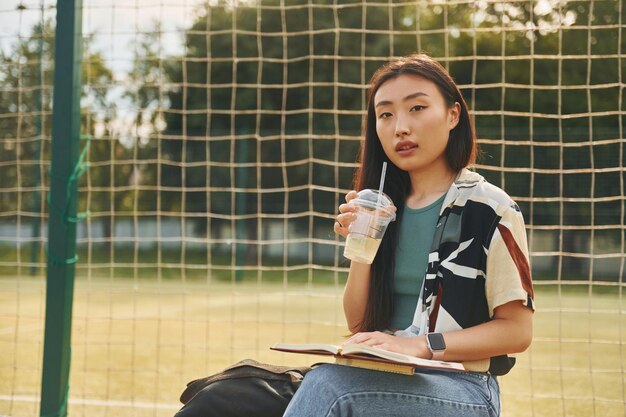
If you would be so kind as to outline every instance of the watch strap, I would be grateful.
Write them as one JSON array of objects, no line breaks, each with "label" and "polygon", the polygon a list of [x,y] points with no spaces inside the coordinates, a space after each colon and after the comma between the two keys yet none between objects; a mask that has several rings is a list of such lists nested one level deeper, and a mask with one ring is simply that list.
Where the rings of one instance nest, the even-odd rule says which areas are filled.
[{"label": "watch strap", "polygon": [[444,361],[444,354],[445,350],[431,350],[432,354],[432,360]]}]

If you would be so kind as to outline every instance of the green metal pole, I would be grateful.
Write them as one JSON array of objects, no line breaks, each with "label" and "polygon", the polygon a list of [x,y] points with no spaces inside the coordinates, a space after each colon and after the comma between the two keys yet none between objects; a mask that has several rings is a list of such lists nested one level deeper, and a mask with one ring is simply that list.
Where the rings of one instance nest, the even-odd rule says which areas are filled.
[{"label": "green metal pole", "polygon": [[82,0],[57,0],[57,21],[55,41],[55,67],[53,100],[49,219],[45,332],[42,384],[40,417],[65,417],[67,413],[71,351],[71,337],[72,309],[76,252],[76,226],[75,221],[77,206],[77,186],[74,173],[79,154],[80,128],[80,100],[82,45]]}]

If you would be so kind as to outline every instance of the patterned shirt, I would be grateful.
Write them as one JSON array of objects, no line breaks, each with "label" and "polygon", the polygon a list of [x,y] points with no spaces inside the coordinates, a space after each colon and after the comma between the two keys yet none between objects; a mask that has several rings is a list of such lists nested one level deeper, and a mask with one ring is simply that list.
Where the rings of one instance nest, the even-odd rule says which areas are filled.
[{"label": "patterned shirt", "polygon": [[[534,311],[534,297],[529,262],[526,232],[523,217],[517,204],[501,189],[489,183],[477,173],[464,169],[453,183],[444,200],[429,256],[426,275],[412,324],[406,330],[395,332],[399,336],[413,336],[431,332],[449,332],[468,328],[491,320],[496,307],[515,300],[520,300]],[[508,354],[484,360],[464,363],[468,370],[489,372],[495,375],[505,375],[513,366],[516,359]]]}]

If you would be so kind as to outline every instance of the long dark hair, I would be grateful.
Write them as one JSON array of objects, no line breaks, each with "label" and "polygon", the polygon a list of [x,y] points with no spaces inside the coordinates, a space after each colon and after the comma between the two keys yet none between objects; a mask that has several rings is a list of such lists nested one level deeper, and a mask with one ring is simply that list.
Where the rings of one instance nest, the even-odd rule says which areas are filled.
[{"label": "long dark hair", "polygon": [[372,265],[370,287],[367,305],[363,320],[359,327],[359,331],[369,331],[388,329],[393,311],[393,273],[398,233],[398,227],[405,202],[411,191],[411,183],[408,173],[400,169],[391,162],[385,154],[376,131],[376,118],[374,106],[374,97],[382,84],[401,75],[417,75],[427,79],[435,84],[450,108],[458,101],[460,108],[459,124],[451,131],[446,151],[446,159],[451,169],[457,172],[474,163],[477,151],[474,130],[467,106],[456,84],[445,68],[425,54],[416,54],[393,61],[378,69],[371,79],[367,103],[367,112],[364,123],[364,140],[361,145],[360,164],[355,174],[354,185],[357,190],[368,188],[378,189],[383,161],[388,162],[384,191],[392,200],[397,207],[397,220],[389,225]]}]

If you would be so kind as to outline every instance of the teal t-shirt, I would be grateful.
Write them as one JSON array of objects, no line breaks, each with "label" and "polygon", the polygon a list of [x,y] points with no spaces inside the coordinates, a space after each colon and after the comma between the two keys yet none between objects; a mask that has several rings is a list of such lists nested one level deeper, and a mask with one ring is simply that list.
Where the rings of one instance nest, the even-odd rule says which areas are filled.
[{"label": "teal t-shirt", "polygon": [[440,211],[445,197],[445,193],[436,201],[428,206],[417,209],[408,208],[405,204],[399,226],[399,236],[396,254],[393,286],[394,298],[394,309],[391,321],[391,329],[406,329],[412,322],[427,266],[428,258]]}]

